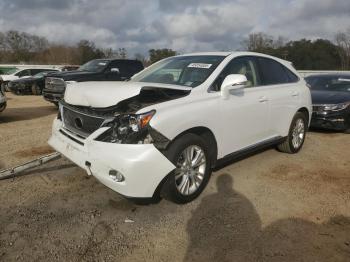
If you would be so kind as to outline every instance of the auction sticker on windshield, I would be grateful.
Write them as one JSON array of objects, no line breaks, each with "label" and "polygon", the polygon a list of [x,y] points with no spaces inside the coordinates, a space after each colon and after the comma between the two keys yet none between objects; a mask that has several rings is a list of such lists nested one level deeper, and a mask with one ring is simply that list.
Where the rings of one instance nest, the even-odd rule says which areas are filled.
[{"label": "auction sticker on windshield", "polygon": [[212,65],[213,64],[199,63],[192,63],[187,66],[190,68],[198,68],[209,69]]}]

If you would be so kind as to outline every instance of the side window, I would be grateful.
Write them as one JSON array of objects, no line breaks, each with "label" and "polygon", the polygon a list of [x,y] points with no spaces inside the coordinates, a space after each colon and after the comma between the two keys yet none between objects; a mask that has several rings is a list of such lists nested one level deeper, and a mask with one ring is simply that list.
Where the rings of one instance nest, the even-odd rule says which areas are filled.
[{"label": "side window", "polygon": [[[281,84],[286,83],[295,82],[295,78],[297,81],[297,77],[291,72],[289,73],[294,75],[294,77],[289,75],[286,70],[290,71],[278,62],[271,59],[258,57],[258,62],[259,60],[260,71],[262,75],[262,84],[264,85],[268,85]],[[294,82],[293,80],[292,82],[290,78],[294,78]]]},{"label": "side window", "polygon": [[289,82],[293,83],[298,82],[299,79],[293,72],[288,69],[289,68],[284,67],[285,70],[288,76],[289,80]]},{"label": "side window", "polygon": [[30,75],[30,70],[28,69],[24,70],[23,70],[15,74],[15,75],[19,77],[28,76]]},{"label": "side window", "polygon": [[246,88],[257,86],[261,85],[261,82],[259,74],[257,68],[256,59],[253,57],[237,57],[239,58],[234,58],[224,69],[218,77],[214,83],[213,86],[214,91],[219,91],[221,87],[223,81],[227,75],[234,74],[242,74],[246,76],[248,81],[247,84]]},{"label": "side window", "polygon": [[41,69],[31,69],[31,75],[34,75],[43,71],[45,70]]}]

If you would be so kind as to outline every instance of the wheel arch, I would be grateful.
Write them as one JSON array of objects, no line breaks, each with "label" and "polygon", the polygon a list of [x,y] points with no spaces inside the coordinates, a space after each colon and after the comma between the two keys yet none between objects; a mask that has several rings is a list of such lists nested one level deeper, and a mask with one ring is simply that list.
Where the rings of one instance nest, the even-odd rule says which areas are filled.
[{"label": "wheel arch", "polygon": [[307,118],[308,125],[309,125],[311,117],[310,118],[310,113],[308,109],[305,107],[300,108],[297,112],[300,112],[304,114]]},{"label": "wheel arch", "polygon": [[212,167],[214,167],[216,163],[218,154],[218,147],[216,138],[214,134],[208,127],[202,126],[196,126],[198,127],[193,127],[186,130],[185,130],[179,134],[169,143],[168,147],[176,140],[183,136],[183,135],[191,133],[199,136],[204,139],[207,143],[209,148],[210,154],[211,163]]}]

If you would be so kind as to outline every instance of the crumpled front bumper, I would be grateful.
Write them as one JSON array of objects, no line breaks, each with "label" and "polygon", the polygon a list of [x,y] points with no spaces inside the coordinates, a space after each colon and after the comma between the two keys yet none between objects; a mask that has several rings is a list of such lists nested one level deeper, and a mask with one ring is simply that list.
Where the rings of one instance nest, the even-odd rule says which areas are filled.
[{"label": "crumpled front bumper", "polygon": [[344,111],[334,112],[336,113],[313,112],[311,122],[311,127],[316,128],[328,129],[332,130],[343,131],[349,128],[350,128],[350,109],[349,111],[343,110]]},{"label": "crumpled front bumper", "polygon": [[[157,187],[166,175],[170,173],[175,167],[166,157],[151,144],[120,144],[95,141],[94,139],[109,128],[100,128],[92,134],[86,139],[82,139],[76,136],[64,129],[60,120],[55,119],[53,125],[52,135],[48,143],[56,150],[98,179],[101,183],[115,191],[127,197],[142,198],[148,198],[152,197]],[[121,182],[117,182],[111,178],[109,174],[110,170],[114,170],[120,172],[125,179]]]}]

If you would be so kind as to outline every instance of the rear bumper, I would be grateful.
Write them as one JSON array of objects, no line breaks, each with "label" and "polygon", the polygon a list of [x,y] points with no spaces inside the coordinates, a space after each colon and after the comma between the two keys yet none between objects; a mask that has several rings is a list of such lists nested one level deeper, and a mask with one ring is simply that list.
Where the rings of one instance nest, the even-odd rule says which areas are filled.
[{"label": "rear bumper", "polygon": [[63,99],[64,93],[60,93],[47,90],[48,89],[43,89],[42,96],[43,94],[44,99],[50,102],[56,103]]},{"label": "rear bumper", "polygon": [[[171,172],[175,167],[168,159],[151,144],[134,144],[136,145],[110,143],[95,141],[94,139],[109,128],[102,128],[93,133],[86,139],[82,140],[63,128],[61,121],[56,119],[53,125],[52,135],[48,143],[56,150],[98,179],[101,183],[115,191],[127,197],[140,198],[148,198],[152,197],[156,189],[165,176]],[[115,170],[122,174],[125,179],[121,182],[117,182],[111,178],[109,174],[110,170]]]}]

